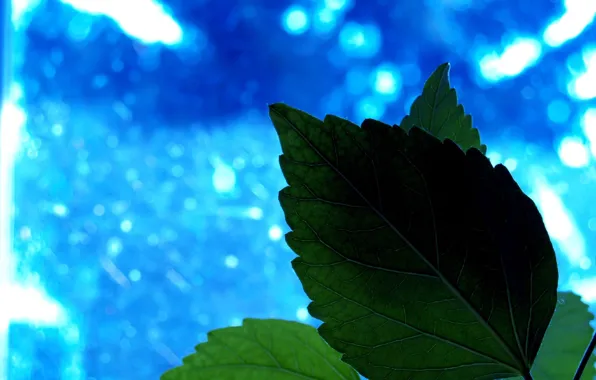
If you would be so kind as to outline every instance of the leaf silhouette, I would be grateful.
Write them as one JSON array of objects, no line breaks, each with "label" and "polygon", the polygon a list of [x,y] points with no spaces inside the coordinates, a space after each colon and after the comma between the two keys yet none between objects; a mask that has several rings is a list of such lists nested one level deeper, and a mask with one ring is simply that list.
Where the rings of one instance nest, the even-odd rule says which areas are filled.
[{"label": "leaf silhouette", "polygon": [[465,114],[463,106],[458,103],[456,91],[450,86],[449,75],[450,66],[447,62],[437,68],[425,83],[422,94],[416,98],[411,107],[410,114],[404,117],[399,126],[408,132],[415,125],[441,140],[450,139],[460,146],[464,151],[473,147],[478,149],[485,155],[487,146],[481,143],[478,129],[472,127],[472,119],[469,114]]},{"label": "leaf silhouette", "polygon": [[441,141],[418,128],[412,128],[409,132],[372,120],[365,120],[361,127],[329,114],[323,121],[283,104],[270,105],[270,116],[281,141],[280,166],[289,186],[281,190],[279,199],[291,231],[286,236],[287,243],[297,255],[292,264],[310,300],[309,313],[323,322],[318,332],[335,349],[343,354],[342,358],[368,379],[441,380],[494,379],[528,375],[554,310],[557,296],[558,272],[554,251],[540,215],[533,201],[523,193],[504,165],[493,166],[479,150],[471,149],[465,153],[451,140]]},{"label": "leaf silhouette", "polygon": [[273,319],[244,319],[242,326],[217,329],[208,333],[208,341],[197,346],[196,352],[184,358],[182,365],[167,372],[160,378],[163,380],[333,380],[360,380],[355,370],[340,360],[340,355],[325,343],[313,327],[297,322]]}]

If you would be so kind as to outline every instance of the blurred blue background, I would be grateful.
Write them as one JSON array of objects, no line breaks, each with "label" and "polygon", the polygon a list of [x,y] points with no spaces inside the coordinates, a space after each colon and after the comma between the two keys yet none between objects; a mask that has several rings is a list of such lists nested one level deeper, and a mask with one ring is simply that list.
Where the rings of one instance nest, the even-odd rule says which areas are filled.
[{"label": "blurred blue background", "polygon": [[6,83],[0,142],[0,380],[85,380],[157,379],[162,372],[178,364],[211,329],[238,324],[245,317],[276,317],[315,323],[306,312],[307,300],[289,264],[294,256],[282,240],[286,227],[276,194],[285,184],[277,163],[280,147],[266,114],[268,103],[285,102],[321,117],[328,112],[359,122],[370,116],[392,124],[400,121],[430,73],[445,60],[452,63],[451,81],[489,149],[491,161],[504,163],[539,206],[559,255],[562,288],[575,290],[589,303],[596,302],[595,240],[596,142],[596,1],[590,0],[523,2],[508,0],[279,0],[193,0],[11,0],[11,22],[5,19],[4,66],[11,69],[12,79]]}]

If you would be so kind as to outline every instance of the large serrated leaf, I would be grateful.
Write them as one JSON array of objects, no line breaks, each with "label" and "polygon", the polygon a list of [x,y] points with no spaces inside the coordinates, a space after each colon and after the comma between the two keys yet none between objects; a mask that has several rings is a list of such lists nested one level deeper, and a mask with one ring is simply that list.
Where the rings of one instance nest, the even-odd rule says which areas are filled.
[{"label": "large serrated leaf", "polygon": [[[578,295],[570,292],[559,292],[559,300],[550,325],[547,331],[531,372],[535,380],[553,380],[572,379],[575,373],[584,352],[589,343],[594,331],[590,324],[594,317]],[[582,379],[593,379],[596,375],[594,354],[583,372]]]},{"label": "large serrated leaf", "polygon": [[472,126],[472,119],[470,115],[465,114],[463,106],[458,101],[455,89],[451,88],[449,80],[449,73],[450,67],[448,63],[444,63],[437,68],[425,83],[422,94],[416,98],[411,107],[410,114],[404,117],[399,126],[408,132],[415,125],[441,140],[450,139],[460,146],[464,151],[470,148],[477,148],[485,155],[487,146],[481,143],[478,130]]},{"label": "large serrated leaf", "polygon": [[184,358],[182,365],[166,372],[160,380],[309,380],[360,380],[355,370],[340,360],[340,355],[325,343],[314,327],[296,322],[272,319],[245,319],[242,326],[217,329],[208,333],[208,342],[197,345],[196,352]]},{"label": "large serrated leaf", "polygon": [[558,274],[554,251],[540,215],[533,201],[524,194],[503,165],[493,166],[477,148],[464,152],[449,139],[443,142],[416,127],[408,132],[368,119],[361,127],[331,115],[321,121],[305,113],[282,104],[270,105],[270,116],[281,140],[280,166],[289,185],[280,192],[279,198],[291,231],[286,236],[287,243],[298,256],[292,264],[310,300],[309,312],[323,322],[318,331],[332,347],[344,354],[342,358],[368,379],[447,380],[508,378],[528,374],[554,310],[557,296]]}]

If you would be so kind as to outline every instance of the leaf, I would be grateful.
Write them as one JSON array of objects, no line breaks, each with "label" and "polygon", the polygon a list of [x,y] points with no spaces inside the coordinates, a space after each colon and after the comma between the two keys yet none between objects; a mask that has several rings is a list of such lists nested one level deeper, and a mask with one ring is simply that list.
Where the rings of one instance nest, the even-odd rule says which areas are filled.
[{"label": "leaf", "polygon": [[441,140],[450,139],[459,145],[464,151],[473,147],[478,149],[485,155],[487,146],[481,143],[478,129],[472,127],[472,117],[464,113],[464,107],[458,103],[456,91],[450,86],[449,77],[450,64],[444,63],[437,68],[425,83],[422,94],[416,98],[411,107],[409,115],[405,116],[399,126],[408,132],[415,125]]},{"label": "leaf", "polygon": [[[551,380],[572,379],[588,344],[595,331],[590,324],[594,317],[578,295],[570,292],[559,292],[559,300],[555,312],[542,344],[531,372],[535,380]],[[582,379],[593,379],[596,375],[594,354],[582,375]]]},{"label": "leaf", "polygon": [[316,328],[297,322],[272,319],[244,319],[242,326],[217,329],[207,333],[208,341],[195,347],[196,352],[184,358],[182,366],[177,367],[165,373],[160,379],[165,380],[304,380],[308,379],[333,380],[359,380],[358,374],[349,366],[340,360],[340,355],[325,343],[317,333]]},{"label": "leaf", "polygon": [[280,157],[280,165],[289,186],[280,191],[279,197],[290,231],[286,236],[287,243],[298,256],[291,262],[310,300],[309,313],[323,322],[318,332],[335,349],[343,354],[341,358],[369,379],[448,380],[505,378],[528,374],[555,308],[558,274],[555,254],[541,217],[533,201],[523,193],[504,165],[493,167],[485,156],[475,148],[465,152],[449,139],[442,142],[416,127],[408,132],[368,119],[361,127],[331,115],[321,121],[305,113],[282,104],[270,105],[270,116],[280,138],[283,153]]}]

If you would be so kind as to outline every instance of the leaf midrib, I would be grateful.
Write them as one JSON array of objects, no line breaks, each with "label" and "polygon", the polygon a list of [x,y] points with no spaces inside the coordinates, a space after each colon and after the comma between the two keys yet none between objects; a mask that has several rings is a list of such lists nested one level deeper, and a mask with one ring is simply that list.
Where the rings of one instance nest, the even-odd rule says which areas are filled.
[{"label": "leaf midrib", "polygon": [[[461,293],[451,282],[446,279],[443,275],[403,234],[375,207],[371,203],[347,177],[334,165],[327,158],[286,116],[282,114],[272,107],[270,110],[287,123],[310,147],[314,152],[326,162],[328,166],[334,170],[356,193],[381,220],[388,225],[390,229],[394,231],[405,243],[437,276],[446,286],[470,311],[476,318],[493,336],[502,347],[520,366],[519,368],[512,367],[508,364],[493,358],[492,359],[509,368],[521,372],[520,368],[524,368],[525,364],[516,357],[500,335],[488,322],[481,317],[478,311]],[[423,176],[421,176],[424,183],[426,189],[426,182]],[[487,356],[478,351],[478,355]],[[434,213],[433,215],[433,225],[434,223]],[[435,237],[436,235],[436,226],[435,228]],[[513,333],[517,335],[517,331]]]}]

